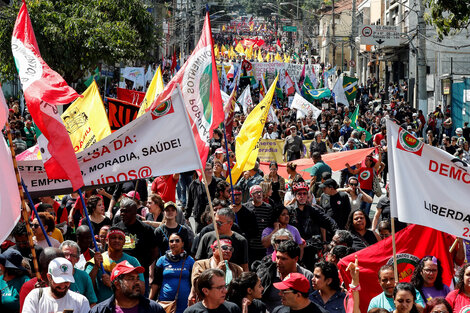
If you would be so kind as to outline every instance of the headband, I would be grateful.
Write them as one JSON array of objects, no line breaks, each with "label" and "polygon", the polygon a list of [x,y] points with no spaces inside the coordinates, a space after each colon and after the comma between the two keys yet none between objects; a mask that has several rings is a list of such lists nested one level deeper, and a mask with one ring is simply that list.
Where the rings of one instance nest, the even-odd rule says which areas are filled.
[{"label": "headband", "polygon": [[[219,240],[221,245],[221,246],[225,244],[225,245],[229,245],[232,246],[232,241],[229,239],[221,239]],[[217,247],[217,240],[215,240],[211,246],[212,249],[216,247]]]},{"label": "headband", "polygon": [[107,239],[111,236],[109,235],[116,234],[120,235],[125,238],[125,234],[122,230],[116,229],[112,229],[114,230],[110,230],[107,235]]},{"label": "headband", "polygon": [[233,193],[235,195],[239,195],[243,193],[239,190],[235,190],[234,188]]},{"label": "headband", "polygon": [[256,186],[252,186],[250,189],[250,195],[252,195],[254,193],[260,191],[258,192],[262,192],[262,187],[258,185],[254,185]]}]

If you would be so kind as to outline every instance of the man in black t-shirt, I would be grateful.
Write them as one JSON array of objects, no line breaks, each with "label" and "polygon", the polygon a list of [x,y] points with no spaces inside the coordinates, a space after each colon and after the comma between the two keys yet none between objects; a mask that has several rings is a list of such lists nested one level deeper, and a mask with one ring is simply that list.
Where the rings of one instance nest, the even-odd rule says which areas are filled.
[{"label": "man in black t-shirt", "polygon": [[328,179],[318,187],[323,188],[323,193],[320,198],[320,204],[325,211],[325,213],[335,221],[339,229],[344,229],[349,215],[351,210],[351,207],[349,198],[345,192],[337,192],[338,185],[334,179]]},{"label": "man in black t-shirt", "polygon": [[310,284],[308,279],[303,275],[299,273],[290,273],[283,281],[272,284],[276,289],[280,290],[282,305],[275,308],[272,313],[287,313],[291,312],[308,313],[326,313],[328,312],[309,300],[309,294]]},{"label": "man in black t-shirt", "polygon": [[123,249],[124,252],[136,258],[145,269],[144,275],[146,286],[146,291],[145,295],[148,296],[149,286],[149,267],[156,259],[158,255],[155,236],[152,227],[142,222],[136,218],[137,214],[137,205],[135,201],[129,198],[123,198],[120,202],[120,213],[122,221],[115,225],[123,230],[125,234],[125,243]]}]

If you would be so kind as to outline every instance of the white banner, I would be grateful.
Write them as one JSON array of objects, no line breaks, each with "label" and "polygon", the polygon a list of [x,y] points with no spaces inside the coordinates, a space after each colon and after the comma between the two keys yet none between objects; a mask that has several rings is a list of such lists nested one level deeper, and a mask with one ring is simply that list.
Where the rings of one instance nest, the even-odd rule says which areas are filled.
[{"label": "white banner", "polygon": [[297,93],[296,92],[294,98],[290,107],[294,109],[297,109],[297,119],[300,119],[310,115],[311,116],[316,120],[321,113],[322,111],[309,102],[299,94]]},{"label": "white banner", "polygon": [[[200,163],[191,129],[179,88],[176,88],[170,98],[163,102],[153,111],[148,112],[82,152],[76,154],[84,180],[86,186],[94,186],[189,171],[200,168]],[[19,160],[18,163],[21,175],[30,192],[34,194],[55,194],[59,191],[71,189],[71,183],[67,180],[51,180],[46,177],[41,160]]]},{"label": "white banner", "polygon": [[145,85],[145,68],[143,67],[126,67],[122,69],[121,68],[123,78],[127,79],[134,82],[134,87],[136,88],[140,86],[144,87]]},{"label": "white banner", "polygon": [[388,163],[389,161],[391,214],[402,222],[413,223],[433,228],[463,238],[470,238],[470,168],[468,164],[441,149],[425,144],[414,137],[390,120],[387,121]]},{"label": "white banner", "polygon": [[[253,65],[255,79],[258,81],[263,78],[263,74],[267,72],[270,73],[275,73],[276,71],[280,73],[284,70],[286,70],[291,78],[298,80],[301,74],[303,68],[303,64],[286,63],[274,62],[252,62],[252,67]],[[306,65],[305,68],[307,73],[312,73],[312,68],[316,65]]]}]

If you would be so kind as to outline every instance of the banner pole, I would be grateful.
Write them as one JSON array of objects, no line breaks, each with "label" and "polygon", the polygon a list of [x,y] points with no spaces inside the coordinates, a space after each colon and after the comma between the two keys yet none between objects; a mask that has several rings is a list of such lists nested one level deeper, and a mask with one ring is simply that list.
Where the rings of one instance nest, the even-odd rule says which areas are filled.
[{"label": "banner pole", "polygon": [[30,247],[33,261],[33,265],[35,273],[36,278],[40,281],[42,280],[37,259],[35,248],[34,250],[33,233],[31,227],[29,223],[29,215],[26,209],[26,203],[24,197],[23,190],[21,187],[21,181],[20,174],[18,168],[12,141],[11,132],[10,126],[8,122],[6,122],[6,127],[8,140],[10,148],[12,160],[17,181],[21,202],[21,211],[22,217],[25,222],[27,233],[28,239],[28,243]]},{"label": "banner pole", "polygon": [[398,283],[399,282],[398,277],[397,260],[396,251],[396,247],[395,228],[395,219],[393,218],[391,218],[392,239],[393,257],[394,276],[396,283]]},{"label": "banner pole", "polygon": [[[90,229],[91,235],[96,252],[100,252],[99,251],[95,237],[91,223],[85,203],[81,189],[82,188],[78,189],[78,193],[81,200],[82,205],[85,215],[89,229]],[[105,274],[105,272],[103,264],[101,262],[101,269],[103,274]]]},{"label": "banner pole", "polygon": [[48,235],[41,220],[35,207],[31,197],[29,193],[27,188],[22,179],[21,178],[21,183],[28,199],[31,209],[33,210],[41,229],[50,248],[52,245]]},{"label": "banner pole", "polygon": [[[228,150],[228,146],[226,132],[225,123],[223,123],[224,137],[226,153],[227,160],[227,164],[230,181],[231,191],[232,204],[234,204],[234,194],[232,178],[231,173],[231,167],[229,154]],[[236,222],[238,225],[238,220],[236,216]]]}]

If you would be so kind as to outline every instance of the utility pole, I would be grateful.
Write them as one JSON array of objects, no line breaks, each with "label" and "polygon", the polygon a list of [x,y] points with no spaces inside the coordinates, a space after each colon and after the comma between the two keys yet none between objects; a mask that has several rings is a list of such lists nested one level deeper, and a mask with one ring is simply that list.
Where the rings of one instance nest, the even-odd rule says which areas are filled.
[{"label": "utility pole", "polygon": [[426,72],[426,42],[425,38],[426,34],[426,25],[424,19],[424,7],[423,3],[419,0],[418,24],[418,28],[417,32],[418,36],[417,62],[418,74],[417,72],[418,78],[418,92],[417,96],[418,102],[417,108],[423,111],[424,116],[427,116],[428,107],[427,102]]},{"label": "utility pole", "polygon": [[357,15],[356,17],[357,11],[356,4],[356,0],[352,0],[352,30],[350,40],[350,58],[352,61],[353,59],[356,64],[355,63],[353,67],[350,61],[350,74],[353,78],[355,75],[355,69],[357,65],[356,58],[357,60],[356,53],[356,44],[355,39],[357,36],[357,31],[358,33],[357,26]]},{"label": "utility pole", "polygon": [[332,0],[332,55],[333,53],[332,60],[332,67],[334,67],[336,62],[335,61],[336,51],[336,47],[335,28],[335,11],[334,13],[335,5],[335,0]]}]

